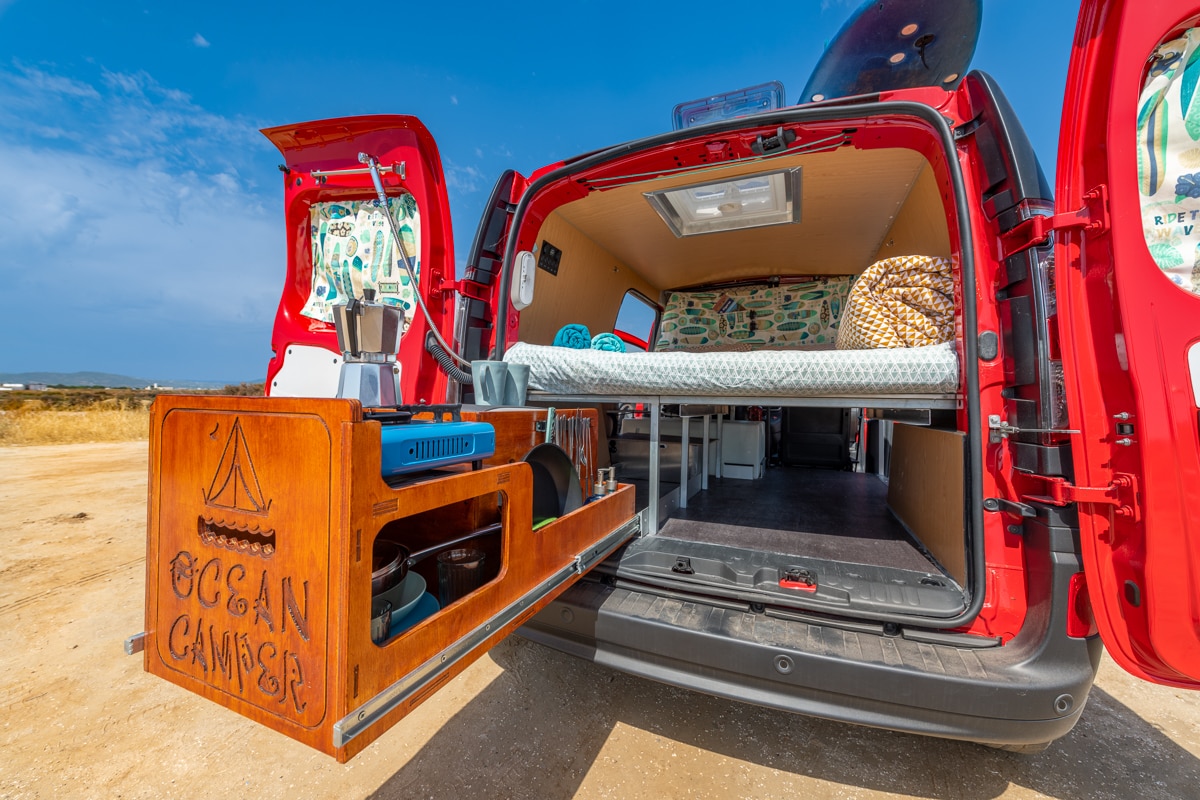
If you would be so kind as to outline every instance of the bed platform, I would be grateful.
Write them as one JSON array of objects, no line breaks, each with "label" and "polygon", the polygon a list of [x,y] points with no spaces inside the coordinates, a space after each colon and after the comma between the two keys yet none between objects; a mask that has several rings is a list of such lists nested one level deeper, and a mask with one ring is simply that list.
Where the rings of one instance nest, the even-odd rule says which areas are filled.
[{"label": "bed platform", "polygon": [[[541,405],[576,403],[641,403],[651,415],[650,441],[659,443],[662,407],[678,406],[683,440],[688,441],[690,420],[703,424],[701,479],[707,489],[709,425],[715,416],[717,441],[721,441],[721,421],[729,406],[748,405],[840,407],[886,409],[955,409],[959,372],[956,352],[952,343],[910,348],[863,350],[839,350],[817,347],[741,352],[704,352],[684,351],[619,353],[516,343],[505,352],[504,361],[530,366],[529,401]],[[649,447],[649,498],[660,497],[659,447]],[[645,510],[644,531],[657,531],[665,519],[658,503],[651,501]],[[678,508],[687,508],[688,448],[683,447]]]},{"label": "bed platform", "polygon": [[953,409],[959,374],[956,352],[950,343],[922,347],[863,350],[838,350],[812,347],[744,352],[699,352],[687,351],[619,353],[517,343],[506,351],[504,361],[530,366],[529,387],[534,398],[584,400],[591,402],[641,402],[649,396],[662,403],[748,404]]}]

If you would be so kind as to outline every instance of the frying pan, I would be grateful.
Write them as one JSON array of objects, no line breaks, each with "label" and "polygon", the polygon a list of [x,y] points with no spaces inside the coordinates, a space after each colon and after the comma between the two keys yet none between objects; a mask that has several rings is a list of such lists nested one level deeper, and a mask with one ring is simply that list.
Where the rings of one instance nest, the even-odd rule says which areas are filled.
[{"label": "frying pan", "polygon": [[532,516],[535,525],[550,519],[560,517],[583,506],[583,499],[578,476],[570,457],[561,447],[551,442],[535,445],[523,459],[531,466],[533,481]]},{"label": "frying pan", "polygon": [[503,529],[501,523],[494,523],[464,535],[412,553],[404,546],[397,542],[386,539],[377,540],[374,547],[372,581],[372,594],[377,595],[390,589],[403,581],[414,564],[430,555],[480,537],[499,532]]}]

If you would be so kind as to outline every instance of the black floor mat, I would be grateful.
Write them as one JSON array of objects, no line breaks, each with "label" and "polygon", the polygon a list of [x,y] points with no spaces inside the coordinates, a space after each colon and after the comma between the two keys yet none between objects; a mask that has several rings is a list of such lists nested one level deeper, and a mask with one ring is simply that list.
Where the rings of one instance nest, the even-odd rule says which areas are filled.
[{"label": "black floor mat", "polygon": [[689,500],[687,509],[677,510],[661,529],[659,535],[667,538],[772,552],[788,555],[920,571],[935,569],[930,560],[921,552],[886,506],[887,487],[873,475],[805,468],[771,468],[761,480],[749,481],[710,478],[708,491],[699,492]]}]

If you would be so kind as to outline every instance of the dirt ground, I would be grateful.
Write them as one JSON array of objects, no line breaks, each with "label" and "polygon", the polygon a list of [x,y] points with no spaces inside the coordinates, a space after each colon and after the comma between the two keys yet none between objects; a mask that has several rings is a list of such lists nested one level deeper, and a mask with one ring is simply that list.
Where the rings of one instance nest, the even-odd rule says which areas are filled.
[{"label": "dirt ground", "polygon": [[123,655],[123,639],[143,629],[146,443],[0,448],[0,797],[551,798],[724,797],[871,798],[1197,798],[1200,792],[1200,695],[1141,683],[1106,659],[1082,720],[1072,733],[1041,755],[1018,756],[974,746],[802,718],[674,689],[610,671],[515,638],[495,649],[345,766],[141,671],[142,658]]}]

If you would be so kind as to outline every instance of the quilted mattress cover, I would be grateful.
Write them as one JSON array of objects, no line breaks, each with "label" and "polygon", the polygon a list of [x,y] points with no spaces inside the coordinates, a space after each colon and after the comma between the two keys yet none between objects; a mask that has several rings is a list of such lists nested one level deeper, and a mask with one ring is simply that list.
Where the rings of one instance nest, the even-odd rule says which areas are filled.
[{"label": "quilted mattress cover", "polygon": [[691,352],[683,351],[618,353],[516,343],[505,352],[504,361],[530,366],[529,389],[556,395],[740,397],[819,397],[919,395],[952,396],[956,393],[959,370],[953,343],[907,348],[852,350],[805,348],[743,352]]}]

